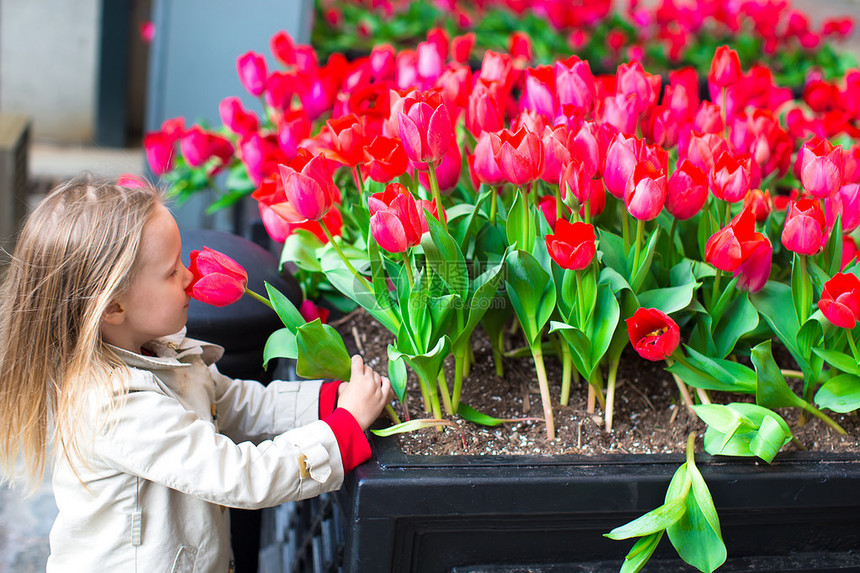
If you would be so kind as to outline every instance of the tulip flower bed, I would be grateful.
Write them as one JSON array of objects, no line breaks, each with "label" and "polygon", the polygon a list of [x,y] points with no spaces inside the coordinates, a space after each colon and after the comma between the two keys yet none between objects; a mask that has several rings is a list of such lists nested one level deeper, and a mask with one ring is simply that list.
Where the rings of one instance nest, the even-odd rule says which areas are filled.
[{"label": "tulip flower bed", "polygon": [[786,2],[746,0],[729,4],[715,0],[700,1],[620,2],[597,0],[574,2],[554,0],[483,0],[479,2],[456,0],[317,0],[312,42],[323,59],[338,51],[366,55],[386,44],[398,51],[398,65],[409,69],[417,59],[422,70],[445,64],[421,40],[442,32],[457,38],[452,48],[454,58],[466,63],[472,54],[466,46],[476,45],[478,61],[485,50],[508,51],[524,65],[547,65],[572,53],[590,62],[594,70],[614,70],[617,65],[631,59],[640,60],[651,73],[663,73],[688,65],[706,74],[712,54],[718,45],[731,44],[737,51],[745,68],[759,63],[771,69],[780,85],[801,86],[811,70],[829,79],[838,77],[855,64],[853,57],[838,50],[839,43],[851,35],[854,23],[850,17],[826,18],[817,29],[812,26],[809,15]]},{"label": "tulip flower bed", "polygon": [[[735,50],[723,45],[713,53],[707,79],[711,99],[699,101],[699,74],[688,68],[671,72],[666,83],[634,60],[621,64],[613,75],[594,75],[588,62],[575,56],[519,71],[511,54],[487,51],[477,72],[453,60],[429,76],[417,68],[410,88],[399,87],[393,57],[318,62],[311,46],[297,46],[282,32],[270,42],[280,69],[270,72],[265,56],[250,52],[239,57],[236,68],[248,93],[259,98],[262,115],[232,97],[221,103],[223,126],[215,132],[176,118],[145,138],[150,163],[180,198],[204,187],[227,186],[216,208],[252,195],[272,240],[283,244],[281,261],[299,279],[305,299],[346,312],[358,307],[386,332],[385,365],[399,400],[392,427],[375,430],[380,436],[429,428],[441,432],[463,420],[490,427],[539,427],[547,444],[573,443],[568,413],[583,408],[589,422],[611,437],[619,413],[632,422],[638,413],[615,405],[643,392],[633,374],[645,364],[663,367],[670,385],[657,385],[691,425],[695,416],[707,424],[703,448],[708,454],[750,457],[770,463],[784,447],[803,448],[803,428],[842,435],[860,404],[860,357],[854,332],[860,313],[860,270],[854,233],[860,222],[860,147],[857,143],[857,69],[836,81],[813,83],[804,101],[797,101],[760,65],[744,71]],[[688,456],[674,475],[661,508],[607,534],[614,539],[640,538],[630,555],[630,571],[648,559],[664,531],[685,560],[702,570],[712,570],[726,558],[715,509],[693,456],[696,428],[677,442]],[[293,357],[299,376],[346,378],[350,357],[341,334],[270,287],[263,297],[285,324],[267,342],[263,358]],[[222,305],[245,290],[242,274],[209,252],[198,257],[201,286],[189,292]],[[496,377],[540,397],[529,411],[501,418],[475,407],[474,390],[491,395],[487,364]],[[221,280],[229,282],[232,296],[212,296]]]}]

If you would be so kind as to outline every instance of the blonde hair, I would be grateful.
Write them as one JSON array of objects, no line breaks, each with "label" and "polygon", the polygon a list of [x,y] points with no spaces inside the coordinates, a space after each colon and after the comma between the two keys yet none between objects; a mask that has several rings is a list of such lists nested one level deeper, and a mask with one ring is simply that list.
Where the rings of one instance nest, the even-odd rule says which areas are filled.
[{"label": "blonde hair", "polygon": [[161,199],[161,194],[149,185],[125,187],[85,175],[57,186],[33,211],[22,228],[0,295],[0,462],[9,476],[14,476],[19,456],[24,457],[26,476],[34,488],[41,480],[49,450],[61,446],[67,458],[70,452],[79,453],[76,432],[85,394],[92,389],[110,393],[117,377],[111,374],[122,362],[101,342],[100,321],[110,302],[126,290],[132,280],[143,228]]}]

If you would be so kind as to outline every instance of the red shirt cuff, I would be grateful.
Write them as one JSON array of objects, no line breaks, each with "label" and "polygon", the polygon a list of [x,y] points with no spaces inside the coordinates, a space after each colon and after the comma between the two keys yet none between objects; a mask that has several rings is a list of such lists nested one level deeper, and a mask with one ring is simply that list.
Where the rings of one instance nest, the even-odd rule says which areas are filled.
[{"label": "red shirt cuff", "polygon": [[350,412],[343,408],[337,408],[328,416],[323,419],[331,428],[337,440],[345,474],[371,457],[370,445],[363,431]]},{"label": "red shirt cuff", "polygon": [[341,381],[334,382],[327,382],[322,384],[319,396],[319,411],[318,418],[323,419],[330,415],[336,408],[338,395],[338,391]]}]

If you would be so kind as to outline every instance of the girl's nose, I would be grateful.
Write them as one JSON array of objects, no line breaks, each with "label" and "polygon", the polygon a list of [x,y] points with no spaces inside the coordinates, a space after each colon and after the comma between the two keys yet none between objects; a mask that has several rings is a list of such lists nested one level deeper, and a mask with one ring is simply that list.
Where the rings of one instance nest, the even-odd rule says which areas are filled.
[{"label": "girl's nose", "polygon": [[193,279],[193,274],[183,263],[182,268],[183,273],[184,271],[184,278],[183,285],[186,289],[190,285]]}]

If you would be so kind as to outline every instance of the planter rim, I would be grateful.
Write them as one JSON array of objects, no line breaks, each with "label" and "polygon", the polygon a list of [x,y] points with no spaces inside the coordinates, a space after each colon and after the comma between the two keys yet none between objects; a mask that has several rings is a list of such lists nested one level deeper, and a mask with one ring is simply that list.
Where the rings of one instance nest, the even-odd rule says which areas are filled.
[{"label": "planter rim", "polygon": [[[383,438],[372,436],[371,441],[374,457],[371,461],[376,463],[381,470],[396,470],[412,468],[432,468],[436,467],[457,468],[523,467],[579,466],[585,467],[592,466],[668,465],[677,466],[685,462],[685,455],[680,453],[578,455],[574,454],[556,455],[434,455],[406,454],[401,451],[395,436]],[[726,466],[735,467],[749,466],[763,469],[815,464],[843,464],[860,467],[860,454],[845,452],[806,452],[780,452],[770,465],[755,457],[725,456],[715,456],[705,453],[695,454],[696,465],[712,467]]]}]

